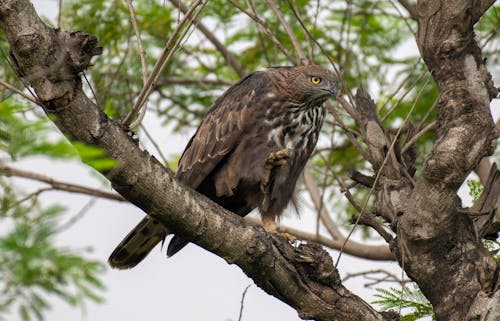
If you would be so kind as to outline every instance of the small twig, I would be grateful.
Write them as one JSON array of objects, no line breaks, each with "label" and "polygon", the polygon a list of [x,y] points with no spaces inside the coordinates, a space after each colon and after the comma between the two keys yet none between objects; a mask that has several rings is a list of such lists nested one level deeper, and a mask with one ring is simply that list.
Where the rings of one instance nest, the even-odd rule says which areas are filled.
[{"label": "small twig", "polygon": [[433,103],[433,105],[428,109],[426,113],[422,118],[418,124],[416,125],[416,129],[417,131],[424,127],[428,119],[431,115],[437,108],[437,104],[439,100],[439,94],[438,96]]},{"label": "small twig", "polygon": [[[143,102],[143,106],[146,102],[151,93],[154,87],[154,83],[156,82],[160,75],[166,68],[170,63],[173,57],[178,50],[184,44],[181,44],[185,39],[188,32],[193,32],[190,29],[208,2],[208,0],[202,3],[199,9],[195,12],[180,36],[167,56],[161,65],[158,74],[156,74],[152,84],[147,92],[146,98]],[[145,113],[146,109],[141,107],[138,118],[130,125],[130,128],[135,128],[141,123]],[[189,36],[186,37],[189,38]]]},{"label": "small twig", "polygon": [[[336,75],[340,75],[341,74],[335,63],[332,58],[329,52],[323,48],[323,47],[318,41],[309,31],[300,17],[297,11],[293,5],[290,5],[292,11],[297,20],[306,34],[309,40],[313,42],[320,50],[321,52],[327,59],[330,63]],[[346,87],[341,77],[339,77],[339,81],[341,82],[342,86],[342,88]],[[349,97],[352,98],[350,94],[348,93]]]},{"label": "small twig", "polygon": [[249,284],[244,290],[242,294],[241,302],[240,305],[240,309],[239,314],[238,321],[240,321],[242,320],[244,304],[245,297],[249,288],[250,288],[252,284]]},{"label": "small twig", "polygon": [[97,201],[97,197],[93,197],[79,210],[77,214],[76,214],[65,223],[58,227],[55,231],[55,233],[60,233],[68,229],[72,226],[84,216],[91,208],[95,203]]},{"label": "small twig", "polygon": [[408,1],[409,0],[398,0],[398,1],[409,13],[412,19],[416,20],[418,17],[416,6]]},{"label": "small twig", "polygon": [[[400,83],[394,92],[387,98],[383,104],[379,109],[380,111],[384,110],[387,105],[396,95],[403,87],[412,76],[413,74],[413,72],[411,72],[407,74],[407,75]],[[417,65],[420,63],[422,58],[419,58],[415,64],[413,64],[410,70],[416,70]]]},{"label": "small twig", "polygon": [[[231,68],[237,73],[239,77],[243,77],[246,73],[243,67],[229,50],[226,46],[224,46],[210,30],[209,28],[204,25],[201,21],[195,21],[194,25],[195,25],[198,30],[205,35],[205,36],[214,46],[221,54]],[[186,14],[189,9],[178,0],[170,0],[170,2],[176,6],[180,11]]]},{"label": "small twig", "polygon": [[[415,37],[416,33],[413,29],[408,20],[403,14],[398,6],[391,0],[390,2],[398,13],[400,17],[404,22],[410,31]],[[398,2],[402,4],[407,10],[412,18],[416,20],[416,11],[414,7],[409,4],[406,0],[398,0]]]},{"label": "small twig", "polygon": [[37,98],[26,94],[22,91],[14,86],[2,80],[0,80],[0,85],[13,92],[20,95],[26,99],[37,105],[41,106],[41,102]]},{"label": "small twig", "polygon": [[63,0],[58,0],[58,9],[57,24],[58,28],[61,28],[61,22],[62,10],[62,6]]},{"label": "small twig", "polygon": [[[335,177],[344,192],[345,196],[357,211],[361,213],[354,221],[360,224],[372,227],[387,243],[391,242],[393,239],[392,234],[388,233],[381,223],[375,218],[373,213],[368,213],[365,211],[363,211],[363,207],[355,200],[354,196],[350,193],[349,189],[345,184],[341,178],[336,175]],[[371,187],[373,188],[375,186],[375,182]],[[363,215],[363,217],[360,216]]]},{"label": "small twig", "polygon": [[[153,68],[137,98],[136,102],[129,113],[122,122],[123,127],[129,127],[132,122],[136,117],[147,100],[154,84],[158,77],[166,66],[164,63],[168,58],[175,51],[176,47],[180,42],[177,37],[186,23],[188,22],[192,25],[192,18],[198,8],[202,4],[204,0],[197,0],[190,8],[169,38],[159,58]],[[184,30],[184,34],[189,27]]]},{"label": "small twig", "polygon": [[229,0],[229,2],[257,23],[257,25],[261,27],[262,30],[266,35],[276,46],[294,65],[298,65],[298,64],[294,57],[290,54],[276,37],[273,32],[272,32],[264,21],[258,17],[256,13],[250,12],[244,8],[234,0]]},{"label": "small twig", "polygon": [[350,44],[350,40],[352,20],[352,0],[350,1],[346,1],[347,3],[347,7],[344,13],[342,21],[341,32],[340,31],[341,37],[339,43],[340,44],[342,44],[343,37],[344,31],[344,26],[347,25],[345,45],[344,54],[344,60],[342,61],[341,52],[339,52],[339,60],[341,64],[341,66],[347,66],[348,64],[348,60],[350,56],[351,47]]},{"label": "small twig", "polygon": [[302,49],[292,29],[288,23],[285,19],[281,11],[273,0],[266,0],[267,3],[275,14],[281,24],[285,30],[289,37],[293,45],[296,52],[300,59],[302,65],[308,65],[310,62],[307,58]]},{"label": "small twig", "polygon": [[401,150],[401,154],[405,153],[416,141],[426,133],[429,131],[434,130],[436,127],[436,121],[433,121],[430,123],[420,131],[417,133],[407,141]]},{"label": "small twig", "polygon": [[[353,256],[374,260],[393,261],[396,259],[386,244],[382,245],[369,245],[351,240],[347,240],[348,242],[342,251]],[[298,239],[308,241],[315,242],[335,250],[340,250],[346,239],[344,236],[338,240],[333,240],[320,234],[310,233],[304,231],[281,225],[278,231],[291,234],[297,237]],[[250,223],[261,226],[262,223],[260,219],[247,216],[244,220]]]},{"label": "small twig", "polygon": [[164,77],[158,79],[154,85],[158,87],[171,84],[188,85],[217,85],[230,86],[234,84],[234,82],[218,78],[219,79],[203,78],[188,78],[168,77]]},{"label": "small twig", "polygon": [[[419,81],[426,75],[427,75],[427,71],[425,71],[415,80],[403,94],[401,98],[380,118],[380,122],[384,122],[390,115],[399,105],[407,95],[411,92],[418,82]],[[430,77],[422,87],[424,89],[430,81]]]},{"label": "small twig", "polygon": [[118,194],[87,187],[85,186],[69,183],[58,181],[46,176],[39,174],[19,169],[4,165],[0,165],[0,174],[4,174],[8,176],[22,177],[23,178],[39,181],[47,184],[52,187],[45,190],[54,189],[73,193],[77,193],[89,195],[118,201],[125,201],[122,196]]},{"label": "small twig", "polygon": [[96,93],[84,71],[83,70],[82,75],[85,80],[85,82],[89,88],[91,92],[93,97],[95,100],[95,104],[102,110],[103,108],[100,102]]},{"label": "small twig", "polygon": [[324,206],[319,188],[313,178],[311,171],[310,166],[306,165],[303,173],[304,181],[305,186],[308,191],[315,208],[322,222],[329,233],[334,240],[343,239],[343,236],[338,227],[332,219],[330,215]]},{"label": "small twig", "polygon": [[[356,139],[352,133],[352,132],[344,123],[340,117],[339,113],[338,112],[335,108],[328,108],[332,105],[326,104],[327,109],[333,116],[339,127],[343,129],[347,137],[351,143],[356,149],[364,159],[369,160],[371,159],[367,152],[363,149],[359,142]],[[344,99],[343,101],[347,103]]]},{"label": "small twig", "polygon": [[154,148],[155,148],[159,155],[162,160],[164,166],[168,167],[168,162],[166,158],[162,152],[159,146],[154,139],[149,133],[146,128],[146,127],[141,124],[140,127],[143,131],[146,136],[152,144]]},{"label": "small twig", "polygon": [[[412,281],[408,279],[402,279],[398,278],[395,274],[389,272],[383,269],[377,269],[375,270],[364,271],[353,273],[347,273],[346,276],[342,280],[342,282],[346,282],[348,280],[352,278],[359,277],[363,277],[374,282],[365,283],[364,286],[369,287],[380,283],[387,282],[395,282],[399,284],[404,284]],[[372,277],[369,275],[376,275],[379,274],[386,275],[381,278]]]},{"label": "small twig", "polygon": [[[356,119],[358,116],[357,112],[356,112],[351,103],[350,103],[345,99],[341,96],[337,96],[337,100],[339,103],[343,108],[351,117],[351,118]],[[334,108],[332,104],[330,103],[325,104],[325,105],[330,112],[332,112]]]},{"label": "small twig", "polygon": [[145,56],[145,51],[143,47],[142,41],[139,30],[137,24],[134,6],[133,5],[132,0],[126,0],[126,3],[129,11],[130,19],[137,39],[138,45],[139,54],[140,58],[142,74],[143,84],[145,84],[147,80],[147,70]]},{"label": "small twig", "polygon": [[52,190],[52,188],[48,187],[46,188],[41,188],[27,195],[19,200],[18,200],[11,204],[9,204],[8,208],[5,210],[9,210],[18,206],[26,201],[31,199],[31,198],[39,196],[42,193],[46,191]]}]

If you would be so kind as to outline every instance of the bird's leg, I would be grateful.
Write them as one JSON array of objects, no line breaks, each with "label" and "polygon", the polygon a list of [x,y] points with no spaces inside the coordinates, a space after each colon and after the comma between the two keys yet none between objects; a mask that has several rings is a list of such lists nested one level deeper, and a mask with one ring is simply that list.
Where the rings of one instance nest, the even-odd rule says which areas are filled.
[{"label": "bird's leg", "polygon": [[264,173],[261,182],[262,187],[266,187],[269,184],[273,168],[280,166],[286,165],[291,155],[290,149],[283,149],[276,152],[272,152],[268,157],[265,164]]},{"label": "bird's leg", "polygon": [[275,217],[276,216],[268,213],[262,213],[262,225],[265,231],[272,234],[277,234],[278,227],[276,223]]},{"label": "bird's leg", "polygon": [[264,198],[262,202],[261,212],[262,218],[262,224],[265,230],[269,233],[274,234],[286,239],[290,242],[293,242],[297,239],[292,235],[288,233],[279,232],[278,226],[276,222],[277,215],[268,211],[271,201],[270,197],[271,189],[269,185],[273,169],[287,164],[291,155],[291,149],[283,149],[270,153],[266,161],[263,175],[261,179],[261,188],[264,194]]}]

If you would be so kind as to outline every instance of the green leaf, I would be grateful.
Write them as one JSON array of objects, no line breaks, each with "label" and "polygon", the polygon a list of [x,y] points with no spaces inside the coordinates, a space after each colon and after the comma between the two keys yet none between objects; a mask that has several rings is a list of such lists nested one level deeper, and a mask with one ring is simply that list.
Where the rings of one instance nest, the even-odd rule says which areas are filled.
[{"label": "green leaf", "polygon": [[472,202],[475,203],[477,201],[484,189],[480,181],[471,179],[470,179],[466,181],[466,183],[469,189],[469,194],[472,198]]},{"label": "green leaf", "polygon": [[[17,306],[19,314],[23,320],[43,320],[45,313],[50,307],[47,298],[49,294],[57,296],[68,304],[83,308],[86,302],[91,301],[99,303],[104,301],[101,292],[104,288],[100,278],[105,269],[102,263],[83,257],[80,253],[89,252],[85,249],[81,250],[60,247],[55,244],[54,237],[65,209],[60,204],[42,208],[34,198],[27,207],[22,203],[10,208],[0,218],[0,224],[5,227],[0,235],[0,294],[0,319],[2,311],[7,311],[12,307]],[[0,189],[0,199],[3,204],[11,204],[11,198],[19,197],[20,193],[11,184],[8,188]],[[4,179],[0,178],[0,186],[6,186]]]},{"label": "green leaf", "polygon": [[95,146],[84,144],[80,142],[74,142],[73,145],[76,149],[82,161],[86,164],[92,167],[98,171],[103,172],[108,171],[114,168],[118,165],[118,161],[115,160],[106,156],[104,151],[100,148]]}]

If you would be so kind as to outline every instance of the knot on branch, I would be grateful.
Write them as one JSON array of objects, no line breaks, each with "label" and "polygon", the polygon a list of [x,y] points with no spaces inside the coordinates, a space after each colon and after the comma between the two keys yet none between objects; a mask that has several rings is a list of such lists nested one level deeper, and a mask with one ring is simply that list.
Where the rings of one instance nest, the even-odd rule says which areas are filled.
[{"label": "knot on branch", "polygon": [[325,285],[333,286],[341,282],[338,272],[335,268],[331,257],[326,250],[324,250],[322,246],[316,243],[307,243],[301,244],[295,249],[295,260],[294,265],[302,276]]},{"label": "knot on branch", "polygon": [[68,56],[68,63],[72,68],[74,73],[79,73],[86,69],[90,65],[90,61],[94,55],[95,56],[102,54],[103,49],[97,45],[98,41],[97,37],[80,31],[73,32],[67,33],[62,33],[63,40],[66,45],[66,48]]},{"label": "knot on branch", "polygon": [[11,49],[11,55],[14,67],[18,75],[26,79],[34,88],[38,97],[48,109],[54,109],[66,106],[73,99],[74,91],[80,84],[78,74],[88,67],[92,57],[102,53],[102,48],[97,46],[97,37],[81,32],[62,32],[57,29],[46,28],[40,31],[18,35]]}]

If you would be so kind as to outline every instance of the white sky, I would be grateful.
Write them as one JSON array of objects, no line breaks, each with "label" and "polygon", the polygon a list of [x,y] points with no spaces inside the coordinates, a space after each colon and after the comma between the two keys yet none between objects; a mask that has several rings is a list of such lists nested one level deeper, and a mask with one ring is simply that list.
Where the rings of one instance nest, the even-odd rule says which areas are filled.
[{"label": "white sky", "polygon": [[[246,286],[254,283],[236,266],[227,264],[224,260],[194,245],[190,245],[177,255],[167,260],[165,255],[157,247],[146,260],[134,269],[122,271],[108,269],[104,277],[104,282],[107,288],[104,294],[107,301],[103,304],[89,304],[84,313],[67,305],[55,297],[52,301],[53,308],[47,317],[48,321],[78,320],[99,321],[109,320],[130,321],[144,320],[153,321],[167,320],[184,321],[208,320],[215,321],[238,320],[241,296]],[[99,200],[85,216],[70,228],[58,235],[57,244],[74,248],[94,247],[92,257],[104,262],[117,244],[142,217],[143,213],[132,205],[104,200]],[[252,285],[247,293],[242,321],[279,320],[300,320],[294,310]],[[74,182],[100,188],[100,182],[88,173],[92,172],[78,163],[58,162],[39,158],[17,162],[15,166],[53,177],[62,181]],[[172,135],[150,114],[145,120],[147,126],[166,154],[181,152],[190,136]],[[341,274],[384,268],[399,274],[400,270],[396,263],[391,262],[385,263],[363,260],[343,255],[339,268]],[[67,218],[73,217],[88,201],[88,197],[59,192],[48,192],[41,197],[45,204],[60,202],[69,205]],[[57,1],[38,0],[33,2],[39,14],[54,18],[57,8]],[[313,215],[303,212],[300,221],[294,218],[285,218],[284,224],[296,227],[313,229],[315,222]],[[374,289],[365,289],[358,278],[345,283],[349,290],[366,299],[371,300]],[[24,180],[16,180],[24,189],[36,188],[32,182]],[[16,321],[21,319],[14,311],[9,320]],[[331,251],[333,258],[337,258],[338,252]]]}]

